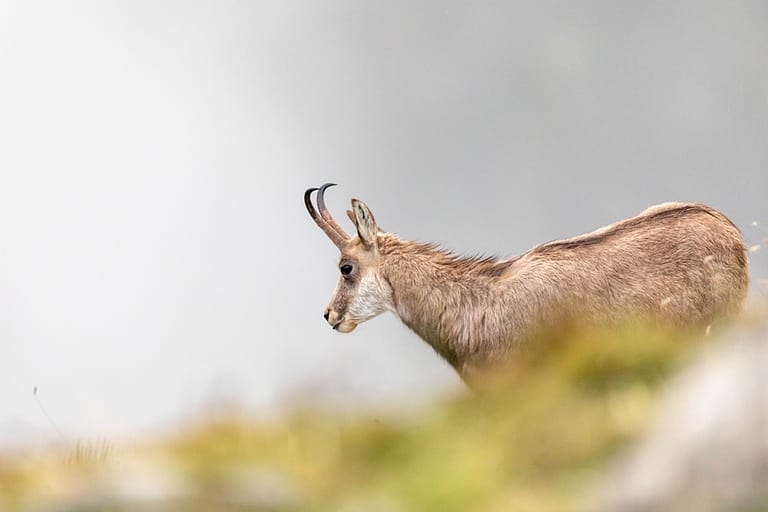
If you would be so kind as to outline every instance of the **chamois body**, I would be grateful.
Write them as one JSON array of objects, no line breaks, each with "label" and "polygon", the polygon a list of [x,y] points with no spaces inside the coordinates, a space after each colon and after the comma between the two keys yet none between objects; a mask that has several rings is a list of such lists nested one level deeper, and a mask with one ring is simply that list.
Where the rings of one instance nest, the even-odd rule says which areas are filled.
[{"label": "chamois body", "polygon": [[748,285],[746,251],[740,232],[724,215],[706,205],[669,203],[647,209],[639,215],[577,237],[539,245],[509,260],[461,258],[428,244],[401,240],[394,234],[379,231],[366,205],[353,199],[353,212],[348,212],[358,228],[358,236],[344,241],[340,266],[342,274],[339,285],[324,316],[335,329],[348,333],[359,323],[389,309],[447,360],[465,380],[485,368],[507,361],[517,348],[542,331],[565,321],[606,325],[634,317],[686,328],[708,325],[717,318],[737,314],[745,298]]},{"label": "chamois body", "polygon": [[395,313],[412,329],[453,365],[460,374],[506,359],[511,351],[531,337],[558,322],[571,321],[608,325],[628,318],[641,318],[681,327],[706,326],[720,316],[730,316],[738,312],[746,295],[748,280],[745,247],[738,229],[716,211],[701,205],[668,204],[651,209],[638,216],[576,238],[539,245],[517,257],[507,260],[457,258],[428,245],[404,241],[391,234],[379,234],[383,274],[392,288]]}]

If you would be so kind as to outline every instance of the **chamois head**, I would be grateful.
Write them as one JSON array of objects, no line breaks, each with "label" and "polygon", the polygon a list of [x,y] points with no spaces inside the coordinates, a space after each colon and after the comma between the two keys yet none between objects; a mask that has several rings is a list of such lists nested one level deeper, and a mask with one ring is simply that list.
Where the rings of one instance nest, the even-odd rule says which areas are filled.
[{"label": "chamois head", "polygon": [[[380,231],[370,210],[362,201],[352,198],[352,210],[347,210],[347,215],[356,227],[357,235],[352,237],[348,236],[332,217],[325,206],[324,197],[325,190],[334,184],[328,183],[318,188],[309,188],[304,195],[305,205],[310,215],[341,252],[339,263],[340,278],[335,292],[324,312],[324,317],[335,330],[344,333],[351,332],[360,323],[372,318],[385,311],[394,309],[393,305],[392,290],[381,272],[381,255],[379,249],[378,235]],[[318,214],[311,202],[311,193],[317,191],[317,206]]]}]

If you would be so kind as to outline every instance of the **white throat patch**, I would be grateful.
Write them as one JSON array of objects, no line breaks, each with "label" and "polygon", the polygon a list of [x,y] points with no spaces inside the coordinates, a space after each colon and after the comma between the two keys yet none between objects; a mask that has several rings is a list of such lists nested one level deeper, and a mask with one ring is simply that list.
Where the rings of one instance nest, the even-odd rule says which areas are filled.
[{"label": "white throat patch", "polygon": [[394,305],[392,299],[392,291],[387,282],[374,273],[363,276],[357,288],[354,300],[348,307],[348,315],[354,320],[360,322],[370,319],[388,310],[394,311]]}]

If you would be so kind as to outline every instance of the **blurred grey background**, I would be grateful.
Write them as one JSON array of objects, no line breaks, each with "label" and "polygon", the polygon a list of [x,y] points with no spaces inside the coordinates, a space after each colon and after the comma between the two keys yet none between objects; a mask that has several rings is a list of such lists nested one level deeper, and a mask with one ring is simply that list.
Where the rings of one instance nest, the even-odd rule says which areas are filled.
[{"label": "blurred grey background", "polygon": [[[331,180],[341,185],[328,193],[329,206],[341,223],[350,197],[366,200],[382,226],[407,238],[442,243],[461,252],[513,255],[541,242],[588,231],[667,200],[704,202],[720,209],[740,226],[750,246],[768,237],[768,5],[764,2],[366,2],[333,0],[326,2],[145,1],[141,2],[0,2],[0,447],[58,436],[38,405],[32,389],[65,437],[118,439],[174,424],[213,404],[225,403],[261,415],[310,398],[314,405],[346,408],[406,407],[461,388],[456,376],[431,350],[391,316],[381,316],[345,336],[331,331],[320,315],[335,286],[337,251],[306,214],[301,198],[304,189]],[[768,259],[766,247],[751,254],[754,293],[765,293]]]}]

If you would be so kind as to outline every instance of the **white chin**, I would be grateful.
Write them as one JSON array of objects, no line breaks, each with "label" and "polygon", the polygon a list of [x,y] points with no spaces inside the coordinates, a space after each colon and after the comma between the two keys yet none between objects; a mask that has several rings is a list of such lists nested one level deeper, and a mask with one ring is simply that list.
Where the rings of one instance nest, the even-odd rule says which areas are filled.
[{"label": "white chin", "polygon": [[336,329],[337,331],[341,333],[348,333],[352,332],[357,326],[357,323],[350,321],[343,321]]}]

